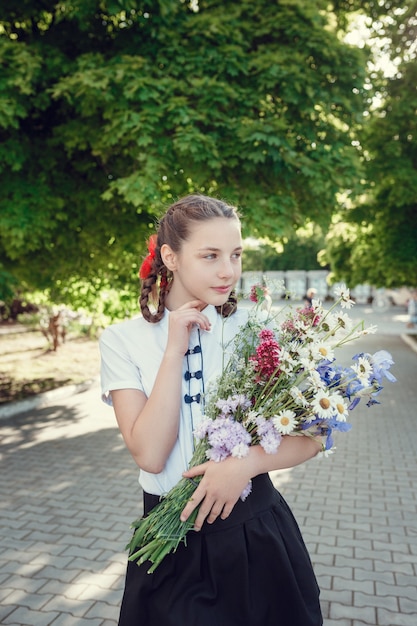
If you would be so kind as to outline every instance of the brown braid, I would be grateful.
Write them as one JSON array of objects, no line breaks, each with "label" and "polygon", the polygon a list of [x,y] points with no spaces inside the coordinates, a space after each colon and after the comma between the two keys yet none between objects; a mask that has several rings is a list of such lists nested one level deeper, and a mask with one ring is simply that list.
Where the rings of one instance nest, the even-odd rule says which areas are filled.
[{"label": "brown braid", "polygon": [[[161,219],[159,223],[154,257],[149,275],[142,282],[141,292],[139,301],[141,310],[144,318],[151,323],[158,323],[164,315],[166,298],[170,289],[172,277],[163,263],[160,252],[162,245],[167,243],[174,252],[178,253],[181,249],[182,243],[188,239],[191,223],[210,220],[216,217],[223,217],[239,220],[239,215],[235,207],[217,199],[201,195],[189,195],[172,204]],[[224,305],[215,307],[218,313],[224,317],[228,317],[236,311],[237,305],[236,295],[233,291]],[[149,307],[149,299],[155,303],[156,311],[151,311]]]},{"label": "brown braid", "polygon": [[[155,257],[153,260],[150,274],[142,283],[142,287],[139,301],[141,310],[144,318],[151,323],[157,323],[162,319],[165,309],[165,300],[169,290],[169,285],[160,285],[159,291],[157,288],[158,275],[164,276],[167,280],[167,270],[161,259],[160,250],[158,243],[155,252]],[[155,302],[159,302],[155,312],[152,312],[149,307],[149,300]]]},{"label": "brown braid", "polygon": [[228,317],[236,312],[237,308],[237,301],[238,303],[237,297],[235,291],[232,291],[227,301],[224,305],[218,306],[215,307],[218,313],[224,317]]}]

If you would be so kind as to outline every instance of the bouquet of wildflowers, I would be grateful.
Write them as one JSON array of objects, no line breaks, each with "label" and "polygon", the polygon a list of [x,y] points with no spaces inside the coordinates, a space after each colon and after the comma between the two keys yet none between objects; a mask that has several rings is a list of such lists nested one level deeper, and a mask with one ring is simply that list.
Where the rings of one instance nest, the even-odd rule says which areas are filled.
[{"label": "bouquet of wildflowers", "polygon": [[[349,414],[363,398],[369,407],[378,402],[384,376],[391,381],[396,381],[389,369],[393,362],[390,354],[382,349],[373,355],[365,353],[357,354],[349,368],[336,364],[334,353],[337,348],[366,334],[376,332],[376,327],[364,328],[363,321],[355,325],[345,311],[354,304],[347,289],[343,286],[337,290],[338,299],[329,310],[325,310],[319,300],[313,300],[312,306],[275,314],[261,309],[266,289],[254,286],[249,297],[256,303],[247,321],[233,341],[231,355],[213,391],[207,394],[204,418],[195,432],[196,445],[190,466],[195,466],[209,459],[219,462],[231,455],[243,458],[248,452],[249,446],[260,444],[267,454],[277,452],[283,435],[321,437],[323,456],[328,455],[334,449],[334,432],[347,432],[352,427],[347,421]],[[154,572],[166,555],[176,550],[181,541],[186,543],[186,534],[193,526],[198,510],[197,508],[186,522],[180,522],[180,514],[196,488],[196,482],[183,478],[145,518],[134,522],[135,532],[128,547],[130,554],[129,559],[141,564],[148,560],[152,563],[148,573]],[[242,500],[250,496],[251,482],[241,494]]]}]

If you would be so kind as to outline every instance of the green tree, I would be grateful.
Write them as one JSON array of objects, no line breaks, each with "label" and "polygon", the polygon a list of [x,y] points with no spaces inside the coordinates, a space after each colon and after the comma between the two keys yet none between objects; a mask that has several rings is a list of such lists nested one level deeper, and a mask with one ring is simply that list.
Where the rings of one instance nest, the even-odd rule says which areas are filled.
[{"label": "green tree", "polygon": [[380,36],[384,35],[391,44],[385,51],[391,51],[391,56],[397,67],[392,77],[374,74],[372,78],[376,86],[379,103],[372,111],[361,138],[365,156],[365,170],[368,186],[361,201],[337,217],[327,239],[326,251],[321,258],[330,263],[335,280],[344,280],[351,286],[362,283],[369,283],[378,287],[417,286],[417,125],[416,121],[417,99],[416,87],[417,81],[416,48],[417,20],[416,16],[417,2],[413,1],[399,11],[397,6],[387,26],[377,24]]},{"label": "green tree", "polygon": [[291,236],[284,238],[279,242],[273,243],[267,240],[258,242],[254,245],[245,247],[243,258],[243,271],[264,271],[308,270],[323,269],[318,259],[318,255],[325,243],[325,238],[320,227],[314,227],[310,224],[308,228],[302,228],[297,230]]},{"label": "green tree", "polygon": [[73,299],[77,285],[88,280],[93,294],[107,285],[131,286],[144,240],[164,204],[189,191],[217,194],[243,207],[246,233],[280,238],[308,220],[326,226],[336,205],[335,195],[342,189],[354,190],[358,175],[358,153],[352,141],[363,110],[364,51],[343,43],[334,24],[334,14],[323,0],[278,2],[243,0],[184,2],[180,0],[81,0],[0,2],[0,169],[2,177],[0,204],[0,264],[29,287],[53,288],[55,294]]}]

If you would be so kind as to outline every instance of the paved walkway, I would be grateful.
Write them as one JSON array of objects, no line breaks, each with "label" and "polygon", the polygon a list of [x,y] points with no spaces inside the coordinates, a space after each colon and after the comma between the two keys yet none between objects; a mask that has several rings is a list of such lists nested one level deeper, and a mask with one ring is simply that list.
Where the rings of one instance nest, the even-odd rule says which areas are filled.
[{"label": "paved walkway", "polygon": [[[136,469],[119,435],[111,409],[101,404],[96,383],[89,389],[70,397],[52,399],[47,407],[33,409],[1,420],[0,495],[0,623],[9,626],[116,626],[123,584],[126,556],[124,548],[129,536],[129,525],[141,509]],[[393,371],[400,381],[392,385],[387,383],[382,405],[369,409],[359,406],[352,415],[353,431],[339,439],[337,452],[327,460],[313,460],[292,470],[273,473],[274,480],[290,504],[300,524],[311,555],[321,588],[325,626],[417,626],[417,535],[416,458],[417,354],[400,335],[405,332],[406,315],[402,312],[392,311],[376,315],[364,307],[356,307],[354,315],[379,324],[380,332],[346,350],[345,357],[361,349],[373,352],[383,346],[391,352],[396,363]]]}]

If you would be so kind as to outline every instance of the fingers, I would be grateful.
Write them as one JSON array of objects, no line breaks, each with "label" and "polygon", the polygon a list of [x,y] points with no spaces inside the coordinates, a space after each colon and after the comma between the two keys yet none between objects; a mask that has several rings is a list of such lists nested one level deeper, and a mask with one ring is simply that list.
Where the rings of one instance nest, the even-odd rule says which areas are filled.
[{"label": "fingers", "polygon": [[194,525],[194,531],[200,531],[205,521],[209,523],[213,523],[217,518],[223,507],[218,504],[214,503],[204,500],[201,505],[196,519]]},{"label": "fingers", "polygon": [[[222,515],[222,511],[224,510],[224,506],[220,504],[216,503],[215,502],[206,518],[207,523],[211,524],[214,523],[219,516],[223,519],[225,519]],[[196,522],[198,521],[198,517],[197,516]]]},{"label": "fingers", "polygon": [[232,511],[234,506],[234,503],[226,503],[223,508],[220,516],[222,520],[224,520],[228,518]]},{"label": "fingers", "polygon": [[171,312],[169,318],[169,331],[167,349],[168,353],[184,354],[188,347],[190,333],[193,327],[199,327],[201,330],[210,332],[211,328],[211,324],[207,316],[201,312],[198,306],[191,305],[201,305],[201,301],[192,301]]},{"label": "fingers", "polygon": [[199,505],[202,501],[204,497],[198,497],[198,489],[197,489],[184,508],[180,516],[180,520],[183,522],[187,521],[190,516],[193,512]]},{"label": "fingers", "polygon": [[196,490],[183,510],[180,517],[181,521],[184,522],[188,519],[195,509],[199,507],[198,513],[194,523],[194,531],[200,531],[205,521],[210,524],[214,523],[219,516],[223,520],[228,517],[233,509],[235,502],[226,502],[221,498],[215,498],[207,494],[198,493],[198,488]]},{"label": "fingers", "polygon": [[211,328],[211,324],[208,318],[200,309],[205,305],[201,301],[197,300],[187,303],[171,312],[169,320],[171,325],[177,328],[182,326],[189,329],[194,325],[195,325],[204,330],[209,331]]},{"label": "fingers", "polygon": [[204,463],[193,467],[188,469],[189,470],[184,471],[182,475],[187,478],[192,478],[203,475],[208,464]]},{"label": "fingers", "polygon": [[189,469],[183,473],[184,477],[191,479],[197,476],[202,477],[190,500],[184,508],[181,514],[181,520],[186,521],[194,511],[198,508],[194,525],[194,530],[200,530],[206,520],[209,524],[214,523],[218,518],[225,519],[229,516],[247,483],[251,476],[248,470],[247,464],[243,464],[242,459],[236,459],[231,457],[218,463],[210,461]]},{"label": "fingers", "polygon": [[[180,518],[182,522],[186,521],[193,511],[200,505],[197,516],[194,523],[194,531],[200,531],[205,521],[210,524],[214,522],[221,514],[224,508],[223,502],[214,501],[206,496],[202,500],[198,497],[192,497],[184,509]],[[226,519],[223,516],[222,519]]]},{"label": "fingers", "polygon": [[223,520],[227,519],[233,509],[235,503],[226,502],[225,504],[222,500],[211,501],[205,498],[202,502],[194,524],[194,531],[200,531],[205,521],[209,524],[214,523],[219,517]]}]

